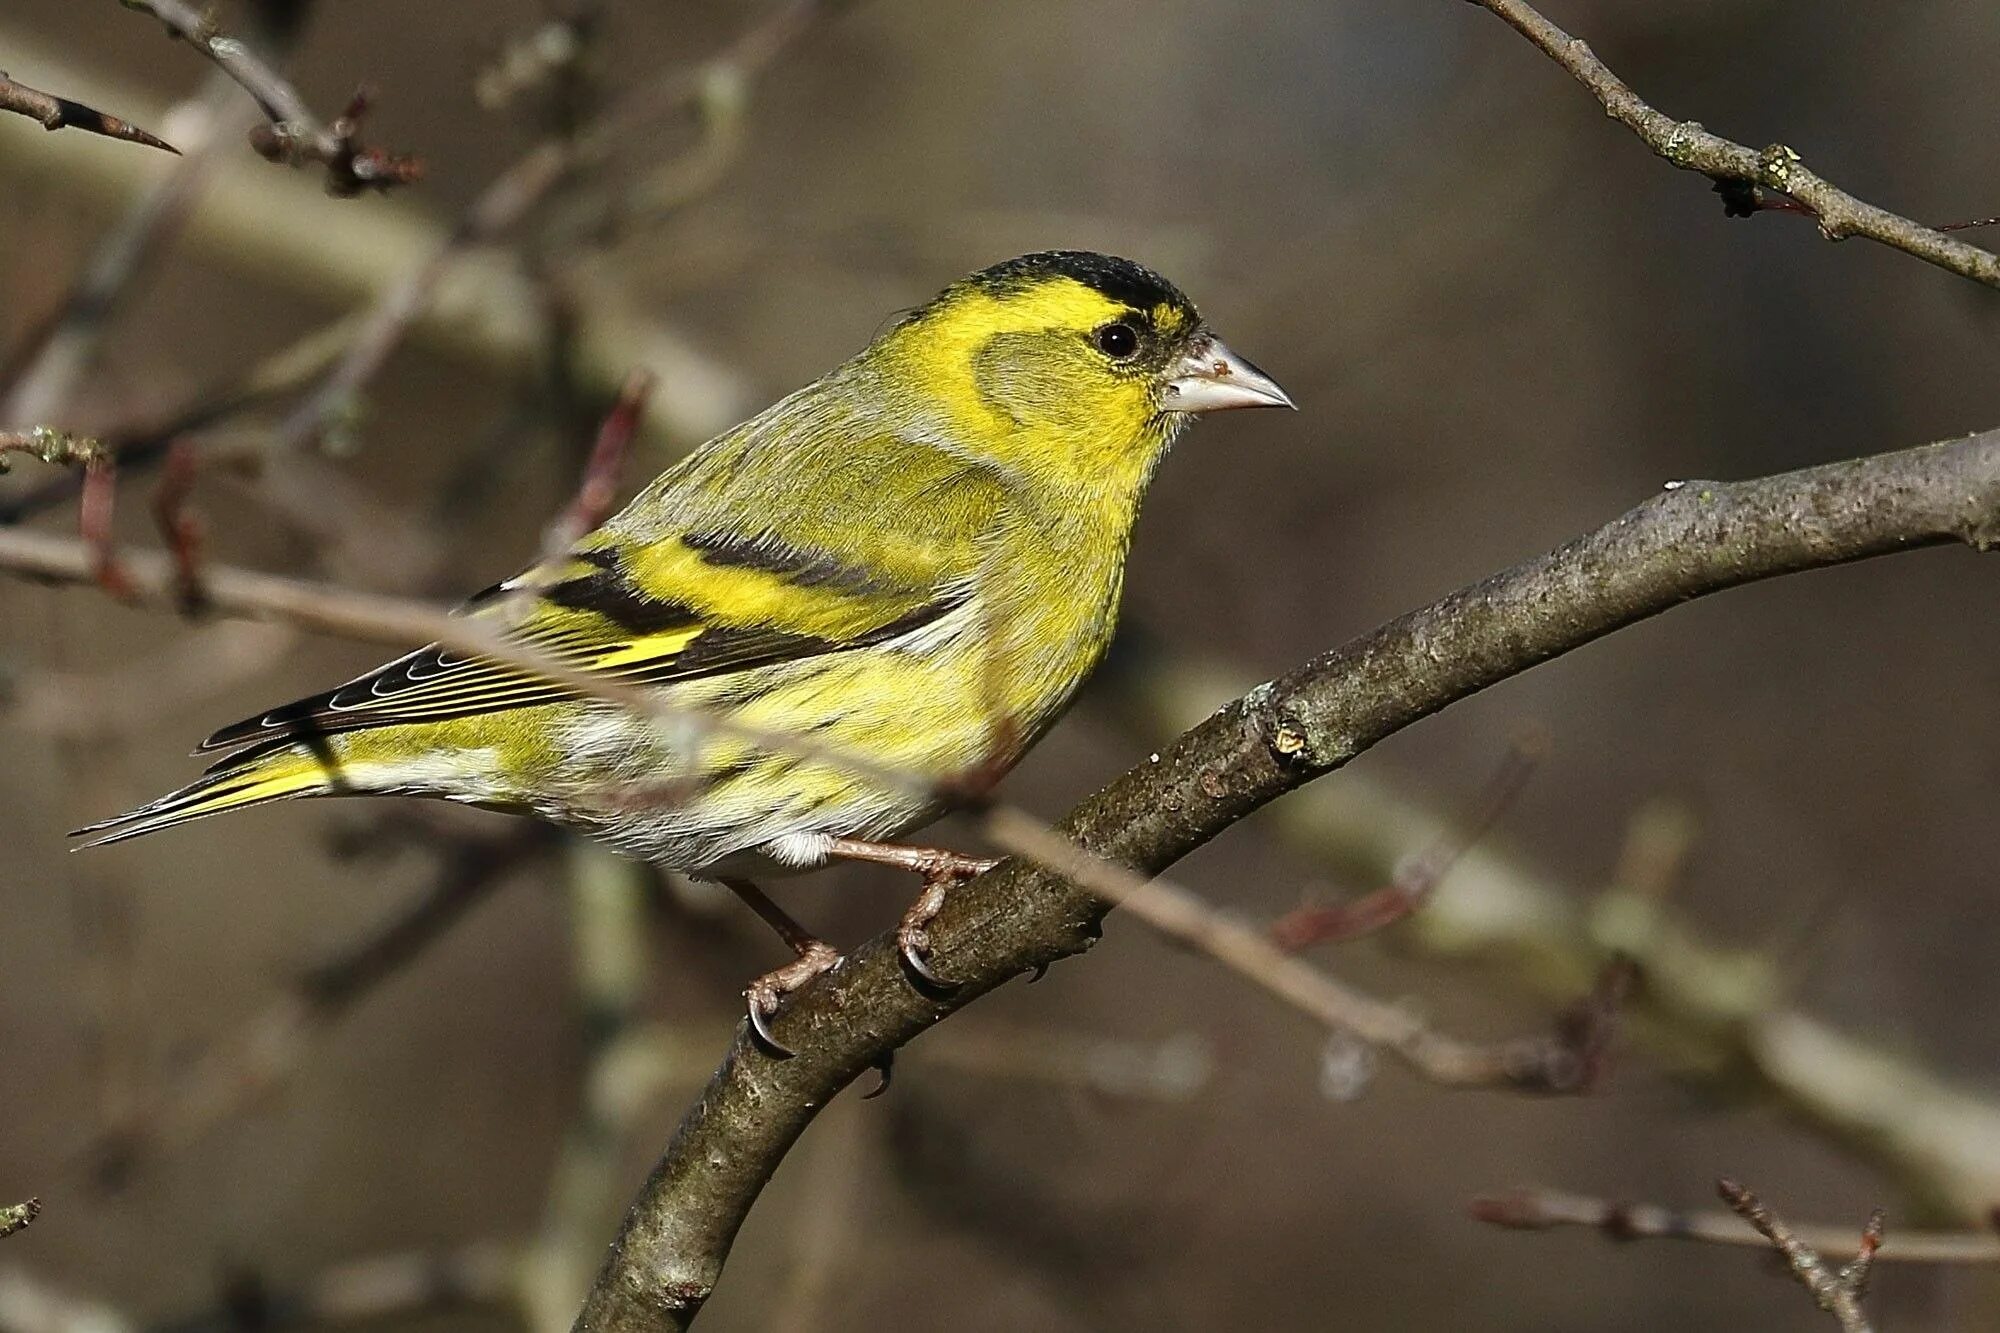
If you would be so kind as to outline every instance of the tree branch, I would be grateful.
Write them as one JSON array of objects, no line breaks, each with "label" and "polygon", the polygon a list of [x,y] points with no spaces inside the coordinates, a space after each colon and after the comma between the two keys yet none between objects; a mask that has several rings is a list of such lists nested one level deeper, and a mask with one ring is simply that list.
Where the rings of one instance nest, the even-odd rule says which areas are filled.
[{"label": "tree branch", "polygon": [[423,164],[417,157],[364,146],[358,140],[360,122],[367,110],[368,96],[359,90],[332,124],[321,123],[291,84],[244,42],[219,32],[209,16],[184,0],[118,0],[124,7],[153,15],[171,35],[194,47],[251,95],[270,122],[252,133],[252,147],[268,160],[289,165],[312,163],[326,167],[326,191],[340,199],[411,183],[423,177]]},{"label": "tree branch", "polygon": [[1818,1252],[1795,1234],[1792,1229],[1748,1188],[1728,1178],[1717,1182],[1717,1193],[1778,1252],[1797,1281],[1813,1296],[1820,1309],[1833,1316],[1845,1333],[1872,1333],[1872,1324],[1859,1303],[1881,1244],[1885,1217],[1881,1209],[1874,1210],[1861,1234],[1854,1260],[1836,1272],[1830,1271]]},{"label": "tree branch", "polygon": [[135,125],[78,102],[41,91],[13,81],[0,70],[0,110],[21,114],[37,121],[48,131],[70,128],[155,148],[179,155],[179,149]]},{"label": "tree branch", "polygon": [[[1595,1229],[1614,1241],[1677,1240],[1736,1247],[1769,1248],[1769,1239],[1742,1225],[1742,1214],[1717,1210],[1687,1211],[1658,1204],[1615,1201],[1552,1190],[1529,1188],[1475,1199],[1468,1210],[1476,1220],[1508,1229],[1538,1231],[1569,1227]],[[1898,1231],[1885,1240],[1877,1257],[1881,1262],[1936,1265],[2000,1265],[2000,1235],[1989,1231]],[[1791,1226],[1792,1235],[1825,1258],[1837,1260],[1859,1257],[1861,1233],[1833,1225]]]},{"label": "tree branch", "polygon": [[39,1199],[32,1198],[20,1204],[0,1207],[0,1240],[26,1229],[39,1216],[42,1206]]},{"label": "tree branch", "polygon": [[[1073,811],[1060,828],[1084,852],[1154,874],[1269,801],[1343,765],[1391,733],[1527,668],[1694,597],[1769,577],[1955,540],[1986,549],[2000,541],[2000,431],[1751,482],[1678,484],[1593,533],[1457,593],[1320,657],[1223,708],[1157,758],[1124,774]],[[917,993],[905,979],[887,935],[857,950],[840,970],[792,999],[775,1024],[798,1058],[772,1062],[740,1034],[640,1192],[576,1328],[621,1333],[688,1326],[712,1291],[740,1223],[793,1142],[834,1094],[945,1016],[1013,977],[1089,947],[1110,904],[1060,877],[1013,860],[955,892],[937,921],[933,939],[959,989],[942,998]]]},{"label": "tree branch", "polygon": [[[1013,863],[959,891],[938,921],[960,991],[936,1001],[910,991],[883,940],[872,942],[833,978],[795,999],[778,1023],[803,1036],[806,1057],[776,1066],[739,1041],[654,1175],[585,1311],[584,1326],[636,1328],[687,1322],[707,1296],[742,1217],[790,1144],[827,1097],[949,1012],[1014,975],[1087,947],[1112,900],[1126,895],[1174,906],[1169,890],[1127,883],[1113,863],[1152,874],[1273,798],[1343,764],[1386,735],[1496,681],[1693,596],[1775,575],[1960,539],[1983,549],[2000,537],[2000,432],[1748,483],[1681,483],[1587,537],[1405,617],[1258,690],[1217,713],[1160,760],[1125,775],[1072,815],[1062,840],[1006,811],[987,828],[1000,844],[1063,868],[1098,891]],[[429,639],[510,663],[648,714],[663,712],[656,700],[561,668],[476,626],[417,605],[219,569],[208,580],[214,608],[404,645]],[[91,562],[81,545],[27,532],[0,532],[0,568],[73,583],[89,578]],[[1306,1011],[1325,1017],[1284,971],[1295,959],[1251,960],[1232,944],[1210,950]],[[128,562],[134,595],[171,605],[171,564],[151,555]]]},{"label": "tree branch", "polygon": [[1472,0],[1514,28],[1557,63],[1593,94],[1608,114],[1632,131],[1655,153],[1680,169],[1703,173],[1721,185],[1732,185],[1754,196],[1746,201],[1725,192],[1725,205],[1732,214],[1756,211],[1755,190],[1773,190],[1794,200],[1817,221],[1821,233],[1830,241],[1860,235],[1990,287],[2000,287],[2000,256],[1846,193],[1805,167],[1799,153],[1781,143],[1758,150],[1711,133],[1696,121],[1678,121],[1649,105],[1600,60],[1582,40],[1569,35],[1524,0]]}]

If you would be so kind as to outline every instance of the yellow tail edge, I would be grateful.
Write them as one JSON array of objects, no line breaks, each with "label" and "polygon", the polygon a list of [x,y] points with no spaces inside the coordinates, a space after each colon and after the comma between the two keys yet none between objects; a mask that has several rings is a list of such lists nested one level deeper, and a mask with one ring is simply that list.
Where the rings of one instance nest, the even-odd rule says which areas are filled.
[{"label": "yellow tail edge", "polygon": [[208,816],[297,796],[317,794],[330,789],[325,768],[311,756],[295,753],[274,755],[207,775],[144,806],[71,832],[71,837],[90,838],[76,848],[104,846],[185,824]]}]

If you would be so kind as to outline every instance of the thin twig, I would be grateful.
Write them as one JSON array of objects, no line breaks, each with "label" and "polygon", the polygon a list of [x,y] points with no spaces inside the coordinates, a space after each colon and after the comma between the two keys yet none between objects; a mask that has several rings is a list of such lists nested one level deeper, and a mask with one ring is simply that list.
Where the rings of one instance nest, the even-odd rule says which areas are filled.
[{"label": "thin twig", "polygon": [[183,0],[119,0],[125,7],[152,15],[173,35],[205,55],[254,98],[270,123],[253,132],[251,144],[266,159],[290,165],[317,164],[326,168],[326,190],[337,197],[350,197],[369,190],[386,190],[422,179],[424,167],[417,157],[366,146],[359,141],[359,127],[368,107],[368,90],[359,90],[331,125],[320,122],[290,83],[244,42],[218,31],[209,16]]},{"label": "thin twig", "polygon": [[25,1229],[38,1218],[42,1210],[41,1201],[37,1198],[31,1198],[21,1203],[0,1208],[0,1240],[11,1236]]},{"label": "thin twig", "polygon": [[180,149],[137,126],[78,102],[34,89],[9,78],[4,71],[0,71],[0,111],[14,112],[38,121],[48,131],[70,128],[159,149],[179,156]]},{"label": "thin twig", "polygon": [[1816,220],[1822,234],[1831,241],[1857,235],[1887,245],[1989,287],[2000,287],[2000,255],[1968,244],[1934,228],[1893,213],[1843,191],[1807,168],[1797,152],[1780,142],[1758,150],[1711,133],[1696,121],[1678,121],[1647,104],[1593,53],[1583,41],[1568,34],[1523,0],[1472,0],[1521,33],[1589,90],[1608,114],[1636,134],[1655,153],[1677,167],[1702,174],[1731,187],[1723,193],[1729,211],[1740,216],[1760,207],[1741,192],[1768,189],[1790,197]]},{"label": "thin twig", "polygon": [[[1683,1210],[1656,1204],[1617,1201],[1540,1188],[1526,1188],[1474,1199],[1468,1209],[1476,1220],[1508,1229],[1536,1231],[1564,1228],[1593,1228],[1614,1241],[1671,1240],[1750,1248],[1767,1248],[1768,1240],[1742,1224],[1741,1213]],[[1989,1231],[1897,1231],[1882,1240],[1878,1257],[1882,1262],[1929,1265],[2000,1265],[2000,1235]],[[1861,1252],[1863,1234],[1842,1226],[1812,1225],[1790,1228],[1793,1236],[1829,1260],[1855,1259]]]},{"label": "thin twig", "polygon": [[188,440],[180,439],[169,446],[161,480],[155,491],[151,508],[155,525],[172,558],[176,574],[177,596],[183,614],[194,615],[205,606],[206,596],[201,580],[200,563],[204,534],[201,523],[189,508],[197,467],[197,457]]},{"label": "thin twig", "polygon": [[1879,1207],[1872,1212],[1862,1232],[1853,1260],[1836,1272],[1830,1271],[1819,1253],[1804,1241],[1747,1187],[1728,1178],[1717,1181],[1717,1193],[1783,1257],[1790,1272],[1813,1297],[1820,1309],[1834,1316],[1844,1333],[1872,1333],[1872,1326],[1860,1303],[1881,1243],[1886,1214]]},{"label": "thin twig", "polygon": [[102,441],[92,437],[47,427],[37,427],[29,430],[0,432],[0,475],[7,471],[7,454],[21,454],[55,466],[88,466],[109,461],[111,456]]},{"label": "thin twig", "polygon": [[1467,1043],[1439,1032],[1410,1007],[1378,999],[1345,984],[1271,940],[1265,932],[1214,909],[1191,892],[1163,878],[1150,879],[1091,854],[1055,830],[1021,811],[1001,806],[986,815],[981,829],[996,845],[1075,882],[1109,904],[1115,904],[1163,934],[1209,955],[1248,981],[1335,1030],[1399,1056],[1427,1078],[1447,1087],[1503,1087],[1542,1092],[1578,1091],[1582,1062],[1562,1040],[1526,1039],[1484,1044]]}]

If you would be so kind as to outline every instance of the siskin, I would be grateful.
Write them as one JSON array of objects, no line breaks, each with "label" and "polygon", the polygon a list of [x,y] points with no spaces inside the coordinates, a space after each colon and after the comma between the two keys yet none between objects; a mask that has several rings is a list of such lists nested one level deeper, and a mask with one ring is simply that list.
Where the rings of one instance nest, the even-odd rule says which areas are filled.
[{"label": "siskin", "polygon": [[[988,864],[944,851],[886,843],[942,814],[940,791],[969,772],[1002,773],[1054,722],[1110,643],[1137,510],[1154,469],[1193,413],[1292,404],[1271,379],[1221,344],[1178,289],[1136,262],[1064,250],[1016,258],[969,276],[898,321],[855,358],[695,451],[567,551],[467,602],[462,615],[499,617],[508,635],[579,670],[656,692],[665,704],[725,720],[720,729],[667,726],[501,664],[427,647],[334,689],[216,731],[200,749],[233,751],[187,788],[80,832],[109,843],[280,798],[354,794],[420,795],[538,815],[670,868],[729,884],[779,930],[800,956],[748,989],[752,1025],[776,1051],[765,1022],[782,997],[839,959],[789,920],[746,877],[844,858],[894,864],[924,875],[927,889],[898,931],[904,959],[929,980],[927,926],[948,885]],[[836,761],[840,752],[865,760],[874,778]],[[811,742],[790,751],[773,734]],[[887,785],[882,769],[915,779]]]}]

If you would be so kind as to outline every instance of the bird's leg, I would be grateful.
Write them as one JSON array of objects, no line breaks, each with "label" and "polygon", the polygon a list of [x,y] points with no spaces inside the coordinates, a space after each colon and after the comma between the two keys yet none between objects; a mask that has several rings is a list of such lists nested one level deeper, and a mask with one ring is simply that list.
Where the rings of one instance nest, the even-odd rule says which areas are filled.
[{"label": "bird's leg", "polygon": [[923,880],[924,890],[903,916],[897,930],[898,949],[905,963],[917,977],[935,987],[948,990],[954,984],[934,972],[927,961],[932,947],[927,927],[943,907],[949,890],[995,867],[997,859],[973,857],[943,849],[919,847],[846,838],[832,838],[827,845],[827,856],[891,866],[918,874]]},{"label": "bird's leg", "polygon": [[809,932],[752,883],[744,879],[726,878],[720,880],[776,932],[797,955],[794,961],[756,978],[744,992],[752,1032],[770,1054],[785,1060],[796,1053],[777,1040],[768,1027],[768,1019],[776,1013],[782,998],[840,964],[842,955]]}]

